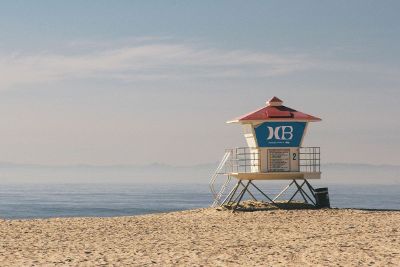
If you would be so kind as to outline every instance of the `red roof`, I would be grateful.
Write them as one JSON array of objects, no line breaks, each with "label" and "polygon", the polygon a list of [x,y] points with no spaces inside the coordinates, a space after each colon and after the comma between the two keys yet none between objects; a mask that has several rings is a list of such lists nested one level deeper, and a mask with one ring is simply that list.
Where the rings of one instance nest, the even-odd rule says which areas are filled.
[{"label": "red roof", "polygon": [[276,97],[274,97],[267,102],[267,106],[238,118],[228,122],[234,122],[257,121],[277,121],[281,120],[290,121],[320,121],[321,119],[298,111],[282,105],[283,101]]},{"label": "red roof", "polygon": [[267,102],[271,103],[276,102],[274,103],[279,102],[283,103],[284,102],[277,97],[275,96]]}]

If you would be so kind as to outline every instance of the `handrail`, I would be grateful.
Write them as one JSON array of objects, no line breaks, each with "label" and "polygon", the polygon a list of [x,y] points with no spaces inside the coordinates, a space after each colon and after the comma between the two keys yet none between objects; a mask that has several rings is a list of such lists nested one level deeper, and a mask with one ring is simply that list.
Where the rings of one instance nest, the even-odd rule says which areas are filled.
[{"label": "handrail", "polygon": [[214,186],[215,184],[216,179],[221,172],[232,153],[232,151],[231,150],[227,150],[224,155],[216,170],[212,176],[209,186],[214,199],[217,199],[218,194],[216,191]]},{"label": "handrail", "polygon": [[[261,161],[260,148],[252,147],[237,147],[229,150],[232,154],[226,165],[225,172],[219,174],[239,173],[247,173],[260,172],[261,168]],[[320,172],[320,147],[300,147],[298,152],[299,172]],[[270,155],[266,155],[267,158]]]},{"label": "handrail", "polygon": [[307,172],[320,172],[320,147],[301,147],[299,151],[299,165],[300,171]]}]

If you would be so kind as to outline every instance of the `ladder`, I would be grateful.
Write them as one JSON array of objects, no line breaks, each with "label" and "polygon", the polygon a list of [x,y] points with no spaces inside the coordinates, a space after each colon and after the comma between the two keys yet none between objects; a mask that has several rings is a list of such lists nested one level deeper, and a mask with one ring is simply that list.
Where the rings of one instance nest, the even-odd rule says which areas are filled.
[{"label": "ladder", "polygon": [[215,183],[218,176],[222,175],[226,175],[226,173],[221,171],[225,168],[226,164],[234,151],[230,150],[226,151],[223,157],[216,170],[211,178],[210,185],[210,189],[213,196],[214,201],[211,207],[215,207],[221,204],[220,201],[225,191],[227,186],[231,180],[231,176],[228,175],[227,179],[226,179],[218,193],[215,189]]},{"label": "ladder", "polygon": [[213,205],[212,203],[212,207],[216,207],[221,205],[224,204],[220,202],[221,199],[225,191],[227,186],[231,180],[231,176],[228,175],[228,176],[221,188],[219,192],[214,200]]}]

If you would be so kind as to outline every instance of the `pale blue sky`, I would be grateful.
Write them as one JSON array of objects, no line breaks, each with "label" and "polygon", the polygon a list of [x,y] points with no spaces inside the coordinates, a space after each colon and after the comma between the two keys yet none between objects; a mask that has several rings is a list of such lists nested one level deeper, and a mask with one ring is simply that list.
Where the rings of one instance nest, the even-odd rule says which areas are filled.
[{"label": "pale blue sky", "polygon": [[218,161],[225,148],[244,145],[240,126],[226,125],[225,121],[263,106],[266,100],[274,95],[283,99],[286,105],[323,118],[323,122],[311,124],[304,144],[321,146],[324,162],[357,162],[383,164],[399,164],[400,103],[400,3],[395,1],[59,1],[2,1],[0,5],[0,141],[0,161],[48,164],[142,164],[157,162],[180,165]]}]

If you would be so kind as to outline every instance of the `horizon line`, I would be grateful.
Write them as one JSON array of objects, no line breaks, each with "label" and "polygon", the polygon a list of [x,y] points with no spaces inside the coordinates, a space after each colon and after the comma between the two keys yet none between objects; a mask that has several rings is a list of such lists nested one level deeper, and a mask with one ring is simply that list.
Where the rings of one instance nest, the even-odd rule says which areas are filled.
[{"label": "horizon line", "polygon": [[[86,163],[64,164],[57,164],[35,163],[26,163],[14,162],[0,161],[0,168],[6,165],[12,166],[39,167],[90,167],[94,168],[99,167],[111,168],[112,167],[149,167],[154,166],[163,167],[182,168],[197,167],[201,166],[218,164],[218,161],[212,162],[193,164],[183,165],[179,165],[157,162],[142,163],[112,164],[94,164]],[[325,163],[321,163],[322,167],[324,165],[364,165],[376,167],[400,167],[400,164],[376,164],[364,162],[329,162]]]}]

